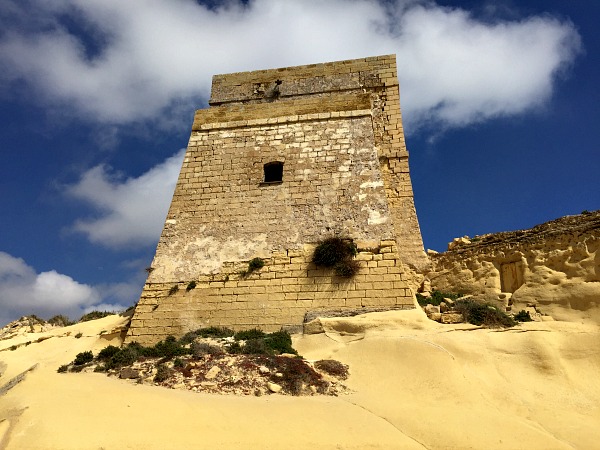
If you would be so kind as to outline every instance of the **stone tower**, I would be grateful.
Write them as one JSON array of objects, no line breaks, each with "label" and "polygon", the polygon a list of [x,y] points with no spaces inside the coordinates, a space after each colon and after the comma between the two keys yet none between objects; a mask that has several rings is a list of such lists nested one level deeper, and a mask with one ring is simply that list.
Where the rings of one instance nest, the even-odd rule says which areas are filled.
[{"label": "stone tower", "polygon": [[[372,307],[413,308],[413,296],[406,277],[407,267],[416,271],[427,263],[415,210],[399,104],[399,91],[395,55],[213,76],[210,108],[196,111],[188,147],[168,215],[144,289],[132,320],[127,340],[147,344],[205,326],[225,326],[236,329],[259,328],[268,331],[300,326],[307,311]],[[316,267],[311,261],[314,248],[321,240],[335,235],[351,239],[358,248],[359,273],[351,278],[338,277],[331,270]],[[260,257],[265,267],[248,272],[249,261]]]}]

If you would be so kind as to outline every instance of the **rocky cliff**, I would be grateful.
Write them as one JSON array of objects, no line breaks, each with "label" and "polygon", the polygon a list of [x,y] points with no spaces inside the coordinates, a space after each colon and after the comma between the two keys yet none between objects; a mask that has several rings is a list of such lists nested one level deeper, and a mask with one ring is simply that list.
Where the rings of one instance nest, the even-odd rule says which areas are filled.
[{"label": "rocky cliff", "polygon": [[458,238],[449,244],[448,252],[430,254],[432,266],[427,276],[431,282],[431,288],[442,291],[472,294],[477,297],[504,302],[507,309],[529,304],[565,307],[584,311],[600,304],[600,210],[554,220],[525,230],[482,235],[472,238]]}]

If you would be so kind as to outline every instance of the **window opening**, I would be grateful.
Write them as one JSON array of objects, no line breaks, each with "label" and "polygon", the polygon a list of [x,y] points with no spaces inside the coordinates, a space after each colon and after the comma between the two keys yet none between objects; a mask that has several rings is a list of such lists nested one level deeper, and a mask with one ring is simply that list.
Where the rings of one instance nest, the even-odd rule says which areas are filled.
[{"label": "window opening", "polygon": [[283,162],[270,162],[264,165],[264,183],[281,183],[283,176]]}]

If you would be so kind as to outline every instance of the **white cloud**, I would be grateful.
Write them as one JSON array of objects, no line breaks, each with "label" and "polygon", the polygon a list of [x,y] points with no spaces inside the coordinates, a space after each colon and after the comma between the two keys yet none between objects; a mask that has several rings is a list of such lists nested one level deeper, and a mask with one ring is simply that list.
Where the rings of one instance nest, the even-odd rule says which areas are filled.
[{"label": "white cloud", "polygon": [[38,273],[21,259],[12,256],[4,252],[0,252],[0,323],[5,323],[22,315],[35,314],[48,317],[57,314],[66,314],[77,318],[84,309],[99,302],[101,298],[97,291],[91,286],[79,283],[68,276],[52,271]]},{"label": "white cloud", "polygon": [[[4,33],[0,41],[0,59],[5,70],[4,80],[25,80],[41,97],[54,104],[74,106],[78,113],[103,123],[122,124],[137,120],[160,119],[166,109],[209,96],[211,74],[327,61],[391,53],[397,53],[404,119],[409,130],[428,125],[457,127],[499,116],[518,114],[544,103],[550,97],[557,74],[572,62],[580,47],[579,37],[572,23],[545,15],[512,21],[482,22],[461,9],[441,7],[428,0],[398,0],[394,3],[371,0],[286,1],[276,0],[254,0],[245,6],[237,1],[224,2],[224,6],[212,10],[191,0],[57,0],[51,1],[31,0],[28,8],[18,6],[22,0],[9,0],[2,26]],[[86,34],[75,33],[57,20],[61,14],[68,14]]]},{"label": "white cloud", "polygon": [[66,194],[86,202],[98,211],[98,217],[77,221],[73,226],[74,230],[85,234],[91,242],[115,248],[141,246],[155,243],[161,232],[175,186],[185,150],[181,150],[174,155],[137,178],[128,178],[124,180],[113,177],[105,166],[97,166],[85,172],[78,183],[67,188]]},{"label": "white cloud", "polygon": [[124,283],[104,284],[93,286],[78,282],[71,277],[60,273],[54,270],[38,273],[22,259],[0,251],[0,327],[7,323],[24,315],[35,314],[46,319],[58,314],[66,315],[75,321],[84,314],[92,310],[107,311],[120,311],[136,302],[139,298],[143,281],[136,279],[130,282]]}]

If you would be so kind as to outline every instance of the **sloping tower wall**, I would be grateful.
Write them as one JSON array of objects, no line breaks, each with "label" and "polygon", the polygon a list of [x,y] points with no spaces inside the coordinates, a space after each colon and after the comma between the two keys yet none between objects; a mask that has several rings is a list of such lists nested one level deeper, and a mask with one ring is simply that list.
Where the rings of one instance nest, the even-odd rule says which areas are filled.
[{"label": "sloping tower wall", "polygon": [[[189,143],[171,205],[146,284],[132,320],[128,340],[147,344],[205,326],[226,326],[236,329],[259,328],[269,331],[301,325],[306,311],[324,309],[351,309],[383,306],[413,308],[413,296],[406,281],[404,264],[418,269],[427,263],[415,211],[399,105],[399,92],[394,55],[347,61],[214,76],[209,109],[197,110]],[[351,238],[358,247],[361,270],[352,278],[337,277],[331,270],[318,268],[310,261],[317,242],[334,235]],[[260,258],[266,263],[262,269],[246,274],[249,259]],[[281,179],[266,177],[266,167],[282,167]]]}]

